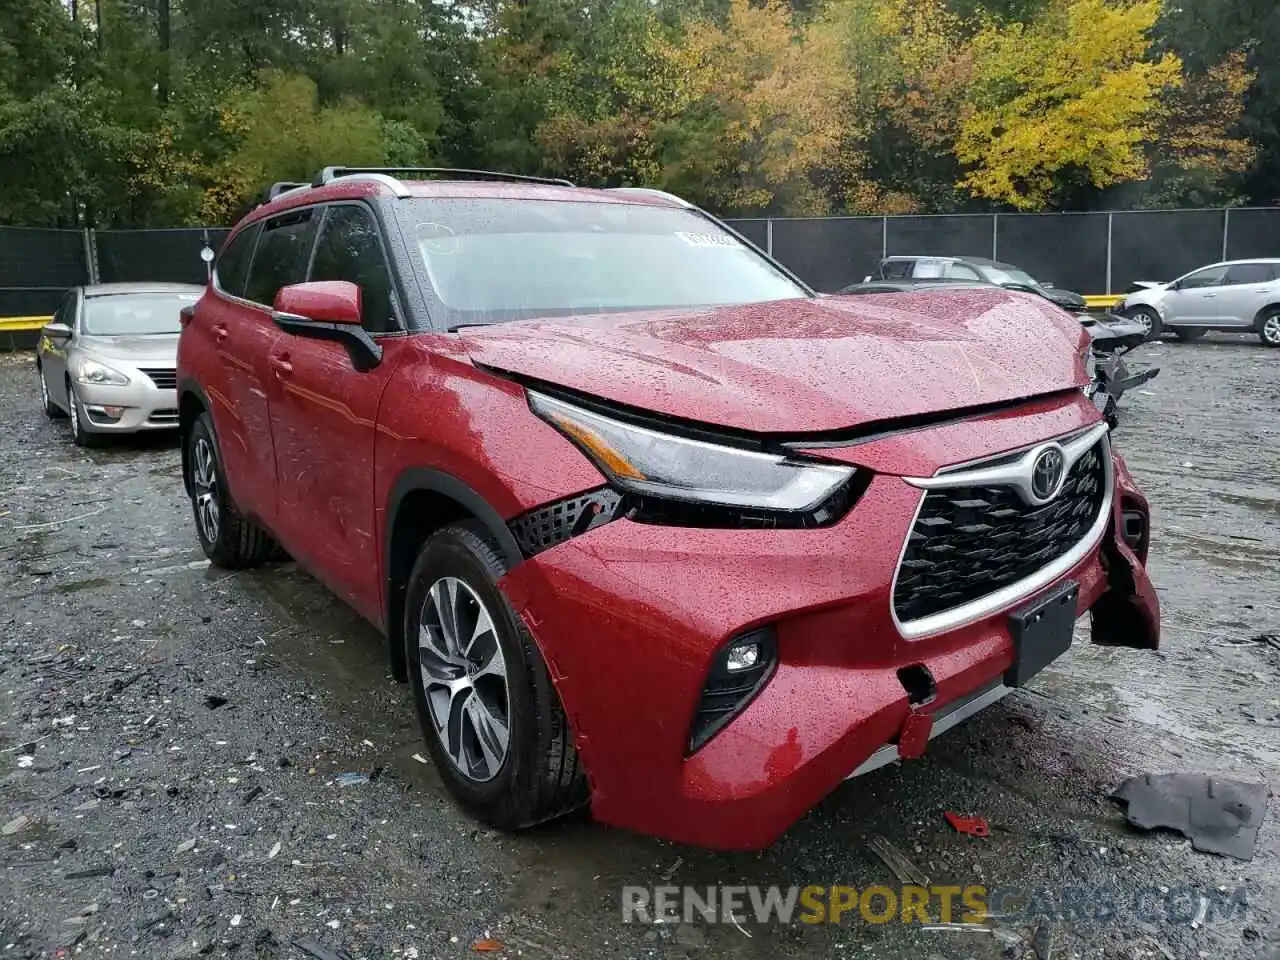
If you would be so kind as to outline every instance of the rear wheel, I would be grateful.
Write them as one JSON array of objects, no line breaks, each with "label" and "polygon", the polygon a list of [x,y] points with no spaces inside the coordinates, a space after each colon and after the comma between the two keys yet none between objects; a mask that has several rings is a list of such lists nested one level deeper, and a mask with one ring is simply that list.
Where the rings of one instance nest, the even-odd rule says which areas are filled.
[{"label": "rear wheel", "polygon": [[587,798],[586,783],[559,698],[535,642],[496,585],[507,567],[480,525],[463,522],[438,531],[424,543],[408,583],[405,620],[406,654],[415,703],[429,752],[449,791],[470,814],[499,829],[516,830],[564,815],[583,805]]},{"label": "rear wheel", "polygon": [[277,549],[274,541],[261,527],[241,515],[229,494],[209,414],[204,412],[194,423],[187,440],[187,457],[190,495],[198,537],[203,550],[214,565],[229,569],[241,569],[258,565],[272,558]]},{"label": "rear wheel", "polygon": [[1163,324],[1158,312],[1147,306],[1138,306],[1126,312],[1126,317],[1142,324],[1147,332],[1147,340],[1157,340],[1163,335]]},{"label": "rear wheel", "polygon": [[1263,343],[1269,347],[1280,348],[1280,308],[1272,308],[1261,315],[1258,319],[1256,329]]},{"label": "rear wheel", "polygon": [[1205,335],[1206,331],[1201,328],[1171,328],[1170,332],[1176,335],[1177,339],[1182,342],[1191,343],[1199,340]]}]

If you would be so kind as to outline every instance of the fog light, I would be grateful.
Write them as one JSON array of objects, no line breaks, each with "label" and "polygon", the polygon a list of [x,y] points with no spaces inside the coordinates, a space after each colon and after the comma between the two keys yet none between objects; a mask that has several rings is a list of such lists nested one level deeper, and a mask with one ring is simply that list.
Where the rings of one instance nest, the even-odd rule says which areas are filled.
[{"label": "fog light", "polygon": [[737,643],[730,647],[727,653],[726,668],[728,672],[733,673],[751,669],[759,662],[760,652],[758,644],[753,641]]},{"label": "fog light", "polygon": [[690,754],[701,748],[747,706],[772,676],[778,660],[776,639],[772,627],[761,627],[733,638],[717,652],[712,661],[693,720],[688,749]]},{"label": "fog light", "polygon": [[118,420],[122,415],[125,409],[123,406],[103,406],[103,411],[107,416]]}]

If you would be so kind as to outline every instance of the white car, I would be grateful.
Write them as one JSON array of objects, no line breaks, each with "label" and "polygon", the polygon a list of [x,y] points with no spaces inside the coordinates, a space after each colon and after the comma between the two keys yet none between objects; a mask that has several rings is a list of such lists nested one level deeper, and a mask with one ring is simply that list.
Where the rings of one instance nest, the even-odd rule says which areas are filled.
[{"label": "white car", "polygon": [[175,366],[181,309],[193,305],[205,290],[200,286],[167,283],[133,284],[119,283],[77,287],[68,291],[51,322],[42,329],[36,356],[41,403],[49,417],[68,417],[75,444],[88,447],[103,435],[178,428]]},{"label": "white car", "polygon": [[1115,312],[1140,322],[1148,328],[1150,340],[1171,332],[1183,341],[1193,341],[1209,330],[1239,332],[1254,331],[1267,346],[1280,347],[1280,258],[1227,261],[1200,268],[1169,283],[1138,283],[1144,289],[1127,295],[1115,308]]}]

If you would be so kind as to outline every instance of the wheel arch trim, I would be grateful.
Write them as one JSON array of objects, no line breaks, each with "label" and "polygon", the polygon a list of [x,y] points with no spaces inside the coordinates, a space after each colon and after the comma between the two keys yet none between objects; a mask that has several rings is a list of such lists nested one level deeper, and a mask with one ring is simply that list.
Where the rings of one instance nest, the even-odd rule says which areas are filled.
[{"label": "wheel arch trim", "polygon": [[456,476],[434,468],[411,467],[402,471],[393,482],[386,501],[387,505],[381,550],[384,588],[383,613],[393,676],[402,681],[407,679],[407,654],[403,632],[403,596],[408,584],[397,584],[394,579],[395,559],[393,550],[395,543],[394,533],[402,504],[412,493],[425,492],[439,495],[452,500],[478,520],[492,538],[509,570],[522,563],[525,559],[515,538],[501,514],[482,495]]}]

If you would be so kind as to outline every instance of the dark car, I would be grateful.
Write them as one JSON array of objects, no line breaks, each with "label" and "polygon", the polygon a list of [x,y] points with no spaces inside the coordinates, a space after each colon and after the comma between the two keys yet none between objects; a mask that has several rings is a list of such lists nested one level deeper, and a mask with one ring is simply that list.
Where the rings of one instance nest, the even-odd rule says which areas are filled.
[{"label": "dark car", "polygon": [[896,280],[909,279],[932,280],[942,279],[984,281],[1003,287],[1038,294],[1070,312],[1080,313],[1087,310],[1087,303],[1079,294],[1036,280],[1025,271],[1014,265],[982,257],[895,256],[881,260],[876,272],[866,280]]},{"label": "dark car", "polygon": [[1070,649],[1076,619],[1090,613],[1092,644],[1157,649],[1160,602],[1146,572],[1150,510],[1086,392],[1090,339],[1072,318],[1036,297],[993,288],[958,291],[944,321],[854,297],[822,297],[705,211],[670,194],[465,171],[328,169],[307,186],[287,188],[244,217],[221,248],[205,295],[184,312],[177,367],[184,477],[199,545],[220,568],[251,567],[286,552],[389,636],[389,672],[408,684],[437,774],[466,810],[502,829],[526,828],[589,803],[597,820],[707,847],[764,847],[848,777],[922,754],[929,740],[1020,686]]}]

